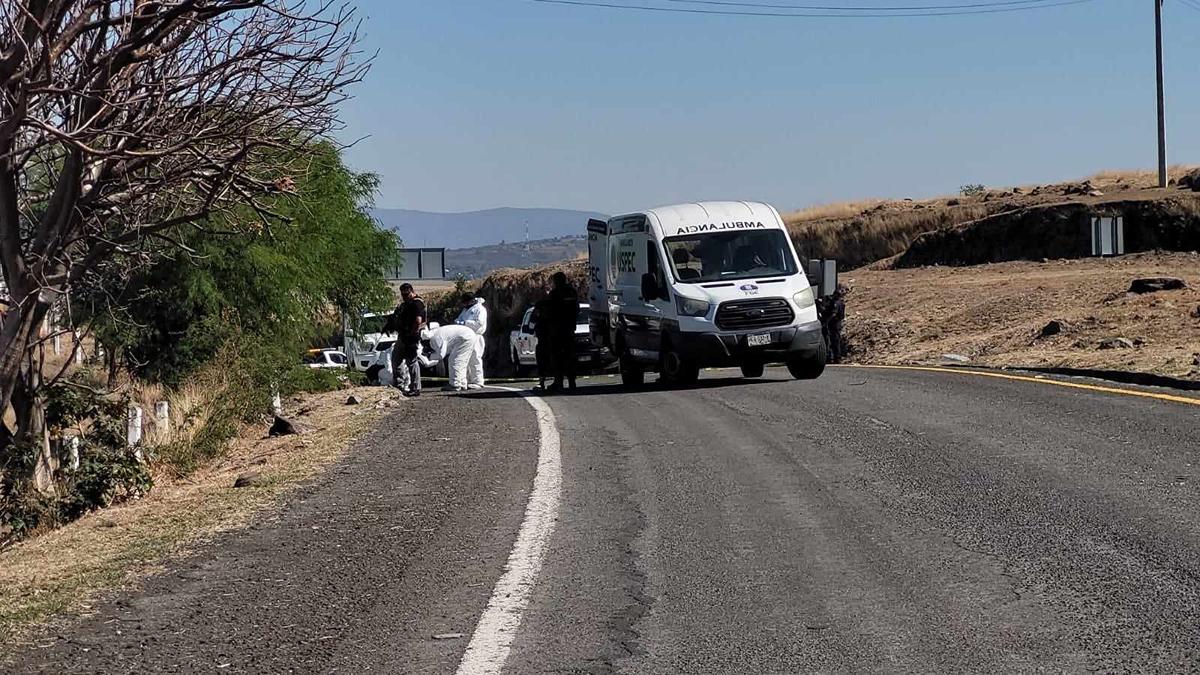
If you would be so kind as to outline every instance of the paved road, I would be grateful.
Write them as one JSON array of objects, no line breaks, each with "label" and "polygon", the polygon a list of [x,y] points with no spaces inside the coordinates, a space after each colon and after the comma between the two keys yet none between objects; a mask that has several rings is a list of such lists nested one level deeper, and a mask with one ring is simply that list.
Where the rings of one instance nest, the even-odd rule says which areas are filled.
[{"label": "paved road", "polygon": [[[625,393],[601,378],[579,394],[549,399],[562,435],[562,492],[556,528],[507,663],[507,672],[692,672],[1174,670],[1200,662],[1200,407],[1079,389],[945,373],[837,368],[815,382],[795,382],[773,369],[759,382],[710,376],[692,390]],[[421,398],[413,415],[396,417],[327,478],[296,496],[276,519],[216,543],[151,582],[146,590],[114,598],[68,636],[20,655],[17,670],[63,672],[161,670],[236,672],[297,671],[453,672],[467,640],[432,641],[434,632],[472,632],[515,537],[537,461],[530,408],[506,393]],[[416,433],[421,420],[435,420],[439,435],[461,439],[438,447],[395,440]],[[463,417],[477,423],[467,434],[454,430]]]},{"label": "paved road", "polygon": [[1174,669],[1200,661],[1200,407],[1036,384],[940,373],[838,369],[814,383],[782,382],[708,381],[700,390],[623,395],[608,387],[551,402],[563,432],[564,504],[556,535],[509,664],[511,672],[720,672],[1084,670]]}]

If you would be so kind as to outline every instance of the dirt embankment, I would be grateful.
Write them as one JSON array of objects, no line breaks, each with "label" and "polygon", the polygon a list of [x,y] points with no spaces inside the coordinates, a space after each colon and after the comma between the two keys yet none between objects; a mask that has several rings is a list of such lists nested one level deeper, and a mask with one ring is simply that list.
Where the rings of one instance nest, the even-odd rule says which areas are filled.
[{"label": "dirt embankment", "polygon": [[[891,270],[857,270],[842,277],[851,290],[847,302],[846,330],[854,362],[885,364],[935,362],[947,354],[963,355],[979,365],[1089,368],[1144,372],[1200,380],[1200,254],[1175,253],[1171,254],[1137,254],[1118,258],[996,263],[965,268],[943,267]],[[1163,276],[1184,279],[1186,289],[1140,294],[1128,293],[1134,278]]]},{"label": "dirt embankment", "polygon": [[[836,258],[843,270],[855,269],[903,253],[929,233],[948,230],[949,234],[927,240],[922,259],[933,261],[942,244],[953,244],[956,237],[965,241],[951,252],[977,262],[997,261],[987,256],[987,246],[1001,240],[1015,252],[1009,258],[1067,257],[1080,240],[1085,247],[1089,239],[1085,228],[1079,238],[1072,237],[1066,248],[1058,247],[1048,256],[1039,252],[1050,245],[1039,247],[1044,230],[1054,234],[1069,216],[1072,228],[1093,209],[1112,212],[1116,204],[1124,204],[1128,233],[1139,227],[1139,216],[1154,219],[1159,212],[1179,222],[1182,216],[1191,217],[1193,233],[1200,211],[1200,172],[1190,167],[1172,167],[1172,175],[1181,177],[1177,184],[1166,190],[1154,189],[1158,177],[1150,172],[1104,172],[1078,182],[991,189],[976,186],[966,195],[919,200],[871,200],[816,206],[783,216],[800,253],[810,258]],[[1139,243],[1135,236],[1127,248],[1130,252],[1157,248],[1176,249],[1167,237],[1160,242]],[[982,236],[1000,228],[1012,241]],[[1039,251],[1037,255],[1020,256],[1020,244]],[[971,228],[977,222],[986,224],[978,232]],[[1160,207],[1158,201],[1175,202]]]},{"label": "dirt embankment", "polygon": [[1200,249],[1200,192],[1167,196],[1150,199],[1124,198],[1042,205],[1003,213],[954,227],[941,229],[921,235],[893,262],[896,268],[932,265],[974,265],[1015,260],[1036,260],[1044,258],[1081,258],[1091,255],[1091,218],[1123,216],[1125,250],[1131,253],[1156,250],[1183,251]]}]

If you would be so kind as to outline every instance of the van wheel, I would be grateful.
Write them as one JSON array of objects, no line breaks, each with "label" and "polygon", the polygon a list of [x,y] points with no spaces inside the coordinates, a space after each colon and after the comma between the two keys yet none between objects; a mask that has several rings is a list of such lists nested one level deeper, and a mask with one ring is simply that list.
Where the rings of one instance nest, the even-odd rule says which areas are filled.
[{"label": "van wheel", "polygon": [[815,353],[799,357],[792,357],[787,360],[787,367],[791,375],[796,379],[809,380],[818,378],[824,372],[828,356],[828,348],[823,338]]},{"label": "van wheel", "polygon": [[619,360],[619,368],[622,385],[626,387],[640,387],[644,384],[645,378],[645,371],[642,365],[633,360],[629,355],[623,353]]},{"label": "van wheel", "polygon": [[663,352],[660,372],[664,379],[673,383],[687,385],[695,383],[698,379],[700,370],[698,365],[686,359],[667,344]]},{"label": "van wheel", "polygon": [[763,376],[765,369],[765,364],[762,362],[746,362],[741,365],[741,372],[744,378],[758,378]]}]

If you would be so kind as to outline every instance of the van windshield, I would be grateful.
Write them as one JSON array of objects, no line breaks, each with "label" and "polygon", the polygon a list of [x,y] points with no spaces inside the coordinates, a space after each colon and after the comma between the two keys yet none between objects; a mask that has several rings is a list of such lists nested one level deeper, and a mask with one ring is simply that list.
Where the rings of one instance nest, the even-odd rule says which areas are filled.
[{"label": "van windshield", "polygon": [[768,276],[793,275],[797,270],[795,260],[783,230],[762,230],[721,232],[666,238],[664,242],[676,279],[685,283],[698,283]]}]

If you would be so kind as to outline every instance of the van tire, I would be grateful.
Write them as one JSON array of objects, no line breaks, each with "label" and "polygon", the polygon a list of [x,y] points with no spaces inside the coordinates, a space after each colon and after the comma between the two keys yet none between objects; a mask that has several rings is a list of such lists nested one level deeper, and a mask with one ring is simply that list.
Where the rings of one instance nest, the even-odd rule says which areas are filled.
[{"label": "van tire", "polygon": [[759,378],[763,376],[765,369],[765,364],[760,361],[742,363],[740,368],[743,377],[750,378]]},{"label": "van tire", "polygon": [[668,344],[664,344],[660,367],[660,373],[663,379],[671,383],[683,385],[690,385],[695,383],[699,377],[700,369],[698,365],[682,356]]},{"label": "van tire", "polygon": [[809,356],[788,358],[787,367],[790,373],[795,379],[804,380],[817,379],[824,371],[828,357],[828,347],[822,338],[815,354]]},{"label": "van tire", "polygon": [[627,353],[622,353],[619,360],[619,369],[622,385],[628,388],[640,387],[644,385],[645,379],[645,371],[642,365],[634,360]]}]

